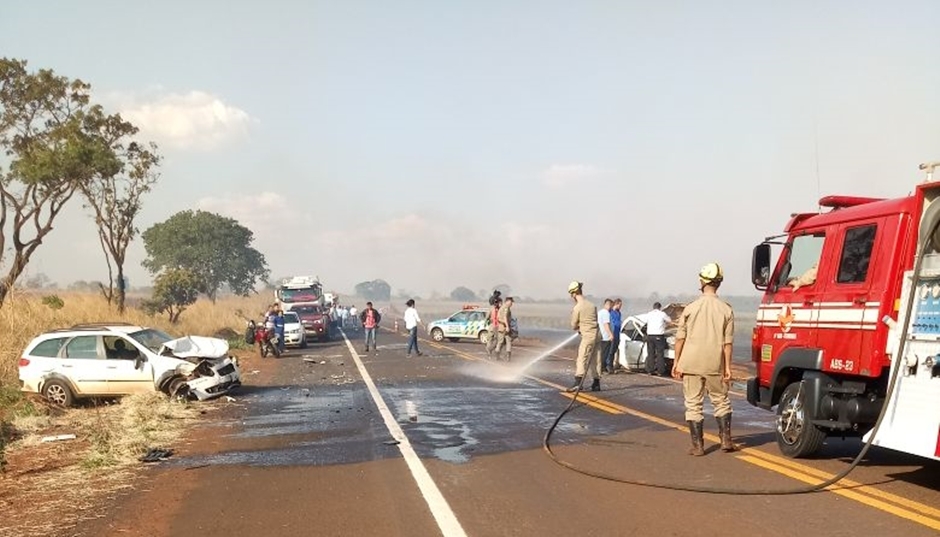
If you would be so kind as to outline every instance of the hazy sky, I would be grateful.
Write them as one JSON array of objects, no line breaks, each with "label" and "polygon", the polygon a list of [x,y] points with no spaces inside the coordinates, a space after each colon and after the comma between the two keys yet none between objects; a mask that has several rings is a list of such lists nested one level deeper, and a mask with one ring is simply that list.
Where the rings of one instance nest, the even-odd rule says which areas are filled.
[{"label": "hazy sky", "polygon": [[[343,292],[362,280],[382,277],[394,287],[426,295],[464,285],[476,290],[507,282],[517,295],[563,297],[569,280],[582,279],[590,293],[619,292],[635,295],[695,291],[698,267],[714,259],[726,268],[725,293],[753,293],[748,272],[752,245],[781,229],[791,212],[817,209],[816,134],[821,192],[891,197],[904,195],[923,178],[916,165],[940,156],[940,2],[674,2],[495,2],[107,1],[6,1],[0,4],[0,54],[92,83],[97,100],[130,119],[162,147],[162,180],[147,201],[140,229],[187,208],[202,208],[234,217],[254,231],[274,275],[318,274],[328,287]],[[106,276],[92,221],[75,202],[28,267],[62,284]],[[142,244],[135,244],[127,270],[133,286],[146,283]]]}]

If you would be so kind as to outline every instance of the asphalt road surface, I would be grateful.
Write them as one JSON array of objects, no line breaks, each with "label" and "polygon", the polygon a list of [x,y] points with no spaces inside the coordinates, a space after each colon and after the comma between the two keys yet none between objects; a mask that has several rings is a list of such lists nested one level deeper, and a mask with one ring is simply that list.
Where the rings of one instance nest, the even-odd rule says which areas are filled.
[{"label": "asphalt road surface", "polygon": [[[517,348],[511,365],[487,361],[480,343],[421,342],[423,356],[405,358],[405,335],[381,333],[379,352],[364,353],[358,337],[293,351],[279,359],[243,365],[243,370],[259,367],[222,419],[198,427],[175,457],[145,475],[144,482],[71,533],[83,535],[216,536],[341,536],[750,535],[773,536],[816,535],[937,535],[940,530],[940,464],[876,448],[848,479],[830,491],[788,496],[747,496],[694,493],[625,484],[583,475],[553,462],[541,448],[545,431],[571,399],[561,390],[572,381],[573,364],[569,357],[553,355],[520,372],[521,366],[539,353],[538,347]],[[563,461],[589,471],[651,484],[727,487],[745,490],[786,489],[817,483],[845,468],[860,448],[859,440],[830,440],[818,459],[795,461],[781,457],[773,439],[773,414],[750,407],[739,393],[734,396],[734,433],[745,449],[731,454],[718,451],[714,419],[706,420],[706,457],[687,456],[688,433],[684,430],[680,387],[674,380],[620,372],[603,376],[601,393],[584,392],[553,435],[553,449]]]}]

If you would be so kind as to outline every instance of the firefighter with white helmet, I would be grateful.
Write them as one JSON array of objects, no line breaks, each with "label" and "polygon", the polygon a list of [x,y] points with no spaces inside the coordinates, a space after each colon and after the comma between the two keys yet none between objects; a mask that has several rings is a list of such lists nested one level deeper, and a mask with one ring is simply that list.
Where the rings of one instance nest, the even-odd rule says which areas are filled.
[{"label": "firefighter with white helmet", "polygon": [[703,427],[704,423],[704,398],[707,393],[711,401],[719,428],[722,451],[735,451],[731,436],[731,420],[732,408],[728,392],[730,386],[734,317],[732,307],[717,296],[717,291],[723,280],[723,273],[718,263],[708,263],[699,272],[701,296],[686,306],[679,318],[675,346],[675,357],[672,373],[673,378],[682,379],[685,402],[685,416],[691,436],[690,455],[699,456],[704,455]]},{"label": "firefighter with white helmet", "polygon": [[590,366],[592,377],[591,391],[600,391],[600,381],[602,362],[600,354],[600,335],[598,327],[597,312],[597,307],[582,295],[583,283],[574,280],[569,284],[568,291],[575,303],[571,316],[571,328],[581,334],[581,340],[576,365],[576,375],[574,385],[567,389],[568,392],[575,392],[579,388],[591,360]]}]

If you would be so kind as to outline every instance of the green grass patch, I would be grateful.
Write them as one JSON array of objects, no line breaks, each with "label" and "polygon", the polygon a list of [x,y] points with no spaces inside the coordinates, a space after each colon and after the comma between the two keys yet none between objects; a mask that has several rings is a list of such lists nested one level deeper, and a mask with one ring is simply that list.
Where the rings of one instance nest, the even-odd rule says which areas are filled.
[{"label": "green grass patch", "polygon": [[253,345],[246,344],[245,338],[242,337],[238,338],[231,338],[227,340],[230,349],[237,350],[244,350],[253,348]]}]

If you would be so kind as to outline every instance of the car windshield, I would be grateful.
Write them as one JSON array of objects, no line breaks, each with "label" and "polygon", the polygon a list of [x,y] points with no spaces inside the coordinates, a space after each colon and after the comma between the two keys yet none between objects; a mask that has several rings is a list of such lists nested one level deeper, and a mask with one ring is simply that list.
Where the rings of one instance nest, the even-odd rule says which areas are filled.
[{"label": "car windshield", "polygon": [[306,305],[302,306],[296,306],[291,309],[291,311],[295,312],[299,315],[321,314],[321,310],[319,306],[313,305]]},{"label": "car windshield", "polygon": [[284,313],[285,323],[288,324],[297,324],[301,322],[299,316],[296,312],[290,311]]},{"label": "car windshield", "polygon": [[154,353],[158,353],[164,343],[174,340],[175,338],[159,330],[153,329],[144,329],[139,331],[128,334],[131,337],[136,341]]}]

